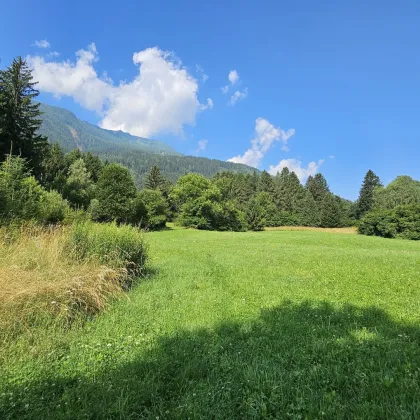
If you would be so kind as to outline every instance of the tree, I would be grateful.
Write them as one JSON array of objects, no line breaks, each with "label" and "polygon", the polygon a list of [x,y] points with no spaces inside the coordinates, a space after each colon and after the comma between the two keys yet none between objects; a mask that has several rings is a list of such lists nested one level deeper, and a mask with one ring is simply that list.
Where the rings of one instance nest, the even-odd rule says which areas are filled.
[{"label": "tree", "polygon": [[61,193],[65,185],[69,167],[66,160],[65,155],[58,143],[54,143],[51,147],[48,148],[43,161],[43,169],[42,184],[45,188],[49,189],[53,189]]},{"label": "tree", "polygon": [[303,226],[319,226],[320,222],[320,216],[317,204],[311,193],[307,190],[301,204],[300,213]]},{"label": "tree", "polygon": [[113,163],[104,167],[99,178],[97,185],[96,197],[99,202],[99,208],[97,211],[97,218],[102,221],[111,221],[115,220],[119,223],[130,221],[130,214],[132,207],[132,200],[136,198],[137,190],[130,172],[127,168],[117,164]]},{"label": "tree", "polygon": [[92,188],[93,184],[83,159],[80,158],[71,164],[69,169],[67,181],[63,189],[63,195],[69,202],[73,208],[80,208],[85,209],[89,206],[93,193]]},{"label": "tree", "polygon": [[265,209],[262,207],[260,202],[254,197],[249,203],[246,209],[245,214],[246,221],[249,229],[256,231],[262,231],[266,225],[265,216]]},{"label": "tree", "polygon": [[274,183],[273,178],[268,172],[264,170],[261,174],[261,175],[258,182],[257,191],[260,192],[265,192],[271,195],[275,194],[274,193]]},{"label": "tree", "polygon": [[146,211],[146,216],[143,222],[145,226],[151,229],[157,229],[165,227],[167,216],[169,210],[168,205],[161,191],[157,190],[149,189],[143,189],[138,195],[138,200],[144,204]]},{"label": "tree", "polygon": [[359,197],[357,203],[356,214],[359,219],[372,209],[373,205],[373,201],[374,191],[376,187],[380,187],[382,186],[381,182],[379,178],[372,170],[368,170],[364,178],[362,186],[360,190]]},{"label": "tree", "polygon": [[310,191],[314,198],[317,203],[321,203],[326,195],[326,194],[330,192],[327,182],[325,178],[321,173],[317,173],[314,177],[309,176],[306,184],[306,188]]},{"label": "tree", "polygon": [[28,166],[36,176],[41,176],[41,165],[44,153],[48,145],[48,139],[37,133],[42,123],[40,118],[41,114],[39,109],[40,103],[33,103],[33,99],[37,97],[39,93],[35,88],[36,83],[32,81],[33,79],[31,72],[25,60],[20,57],[14,59],[10,67],[5,70],[0,70],[0,161],[5,160],[7,154],[18,155],[25,159]]},{"label": "tree", "polygon": [[392,209],[401,205],[420,204],[420,182],[415,180],[408,176],[398,176],[395,180],[390,183],[386,188],[380,187],[375,188],[373,195],[373,209]]},{"label": "tree", "polygon": [[325,194],[325,195],[321,205],[320,224],[321,227],[328,228],[341,227],[341,209],[339,204],[335,196],[330,193]]},{"label": "tree", "polygon": [[151,190],[155,190],[159,189],[164,186],[166,182],[164,178],[161,174],[160,168],[155,165],[151,167],[151,169],[145,180],[144,184],[145,188]]}]

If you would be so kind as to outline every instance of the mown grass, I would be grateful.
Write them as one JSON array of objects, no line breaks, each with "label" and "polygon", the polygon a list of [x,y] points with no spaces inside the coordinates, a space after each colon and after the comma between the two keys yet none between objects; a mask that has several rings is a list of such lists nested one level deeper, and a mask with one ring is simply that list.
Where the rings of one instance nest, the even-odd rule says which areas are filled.
[{"label": "mown grass", "polygon": [[2,349],[0,363],[0,418],[67,419],[91,418],[214,419],[275,418],[310,419],[387,418],[420,418],[420,337],[419,314],[420,244],[408,241],[306,231],[227,233],[175,229],[147,234],[156,275],[141,282],[129,293],[129,299],[116,302],[108,311],[79,329],[29,338],[23,335]]}]

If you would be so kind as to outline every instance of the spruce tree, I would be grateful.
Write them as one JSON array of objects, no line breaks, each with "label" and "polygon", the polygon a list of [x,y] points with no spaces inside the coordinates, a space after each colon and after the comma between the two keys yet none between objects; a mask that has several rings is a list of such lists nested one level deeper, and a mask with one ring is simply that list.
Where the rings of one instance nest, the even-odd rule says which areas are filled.
[{"label": "spruce tree", "polygon": [[341,221],[342,217],[341,212],[341,208],[335,196],[331,193],[327,193],[324,197],[321,205],[320,224],[321,227],[328,228],[341,227]]},{"label": "spruce tree", "polygon": [[330,192],[327,182],[325,178],[321,173],[317,173],[314,177],[309,177],[306,183],[306,187],[312,194],[314,198],[317,203],[321,203],[326,195],[326,194]]},{"label": "spruce tree", "polygon": [[258,192],[265,192],[271,195],[274,195],[274,182],[273,178],[268,172],[264,170],[261,174],[258,184],[257,189]]},{"label": "spruce tree", "polygon": [[48,146],[48,139],[37,132],[42,122],[40,118],[41,114],[39,108],[40,104],[32,101],[38,96],[39,91],[35,89],[36,83],[32,81],[33,79],[31,72],[25,60],[20,57],[14,59],[10,67],[0,72],[0,161],[5,160],[7,154],[19,155],[26,160],[28,167],[33,170],[34,174],[39,176],[41,173],[41,166],[44,152]]},{"label": "spruce tree", "polygon": [[381,182],[379,178],[372,170],[368,170],[364,178],[362,186],[360,190],[359,197],[357,203],[356,213],[358,218],[361,218],[366,213],[370,211],[373,206],[373,197],[375,188],[382,186]]},{"label": "spruce tree", "polygon": [[156,190],[162,188],[165,184],[165,180],[163,176],[161,174],[160,168],[155,165],[151,167],[151,169],[145,180],[145,181],[144,185],[146,189]]}]

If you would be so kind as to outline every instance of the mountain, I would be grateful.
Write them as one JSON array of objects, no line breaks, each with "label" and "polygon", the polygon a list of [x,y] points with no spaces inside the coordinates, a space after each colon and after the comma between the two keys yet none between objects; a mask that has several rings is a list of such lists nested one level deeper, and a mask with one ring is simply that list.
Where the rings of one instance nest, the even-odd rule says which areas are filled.
[{"label": "mountain", "polygon": [[62,108],[41,104],[40,109],[43,114],[42,117],[43,122],[40,131],[41,134],[48,136],[51,141],[55,141],[59,143],[65,151],[69,151],[77,147],[83,151],[100,152],[110,152],[132,150],[137,150],[154,153],[178,155],[178,153],[170,146],[160,141],[137,137],[121,131],[116,131],[106,130],[86,122],[79,120],[74,114],[67,110]]},{"label": "mountain", "polygon": [[161,169],[164,176],[174,182],[179,176],[191,172],[201,173],[208,178],[221,171],[231,171],[241,173],[252,173],[256,169],[245,165],[201,157],[189,156],[182,155],[163,142],[134,136],[124,132],[107,130],[80,120],[71,112],[62,108],[41,104],[42,118],[43,122],[39,132],[48,137],[51,142],[57,142],[67,152],[76,148],[85,152],[89,151],[108,161],[120,163],[131,169],[138,185],[141,186],[144,178],[154,164]]}]

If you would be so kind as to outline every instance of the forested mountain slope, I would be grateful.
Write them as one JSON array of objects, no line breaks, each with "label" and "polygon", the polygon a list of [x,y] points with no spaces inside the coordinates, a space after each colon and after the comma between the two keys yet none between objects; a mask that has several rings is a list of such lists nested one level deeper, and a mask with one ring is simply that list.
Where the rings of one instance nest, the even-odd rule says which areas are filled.
[{"label": "forested mountain slope", "polygon": [[41,104],[43,122],[40,132],[48,137],[51,142],[58,142],[65,151],[69,151],[77,147],[83,151],[89,151],[107,160],[120,163],[130,168],[133,172],[138,184],[142,184],[143,178],[153,165],[159,166],[164,176],[174,182],[179,176],[189,172],[196,172],[209,177],[220,171],[232,171],[242,173],[252,173],[255,169],[244,165],[201,157],[185,156],[177,152],[170,146],[160,141],[137,137],[121,131],[112,131],[103,129],[89,123],[80,120],[71,112],[62,108]]}]

